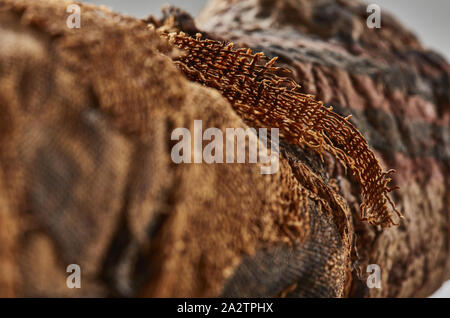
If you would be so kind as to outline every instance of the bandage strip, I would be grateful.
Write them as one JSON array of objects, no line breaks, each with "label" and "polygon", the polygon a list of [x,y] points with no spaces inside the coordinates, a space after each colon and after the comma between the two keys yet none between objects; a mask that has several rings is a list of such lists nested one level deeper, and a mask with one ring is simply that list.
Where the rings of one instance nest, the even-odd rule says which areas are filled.
[{"label": "bandage strip", "polygon": [[185,54],[175,58],[175,62],[179,69],[191,80],[219,90],[229,101],[238,114],[248,123],[255,126],[270,128],[279,128],[281,137],[289,142],[310,147],[322,157],[324,151],[329,152],[351,171],[360,183],[362,199],[361,210],[361,218],[371,224],[386,227],[397,224],[395,219],[403,218],[388,194],[395,189],[387,186],[391,180],[390,175],[395,170],[383,171],[380,164],[363,136],[349,121],[350,116],[345,118],[332,111],[332,107],[326,108],[321,101],[316,101],[314,96],[299,92],[300,86],[294,80],[276,75],[286,69],[274,67],[276,58],[264,63],[267,59],[263,53],[252,54],[251,49],[233,49],[233,45],[211,40],[202,40],[200,33],[194,38],[188,36],[182,33],[164,34],[174,46],[185,51]]}]

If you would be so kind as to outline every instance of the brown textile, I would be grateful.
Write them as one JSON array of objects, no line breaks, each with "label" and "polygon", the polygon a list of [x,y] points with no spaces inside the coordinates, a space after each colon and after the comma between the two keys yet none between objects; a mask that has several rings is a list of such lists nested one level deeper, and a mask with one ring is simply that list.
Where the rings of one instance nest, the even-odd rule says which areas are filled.
[{"label": "brown textile", "polygon": [[[393,193],[393,199],[398,209],[404,213],[405,219],[399,227],[381,230],[359,221],[361,199],[356,183],[332,159],[319,170],[321,174],[328,173],[337,181],[340,194],[344,197],[352,212],[356,235],[355,240],[358,257],[354,254],[354,265],[361,273],[361,280],[353,271],[352,288],[347,295],[389,297],[427,296],[449,277],[450,264],[450,65],[439,55],[423,48],[415,36],[386,11],[382,10],[382,26],[379,30],[366,28],[367,4],[359,1],[307,0],[284,0],[280,1],[248,0],[240,1],[212,0],[196,20],[198,30],[211,38],[234,42],[237,48],[243,47],[263,52],[269,59],[278,56],[278,66],[292,70],[290,77],[302,85],[301,92],[314,95],[342,116],[353,115],[350,120],[367,139],[383,166],[395,169],[392,186],[400,186],[400,190]],[[382,271],[382,289],[369,289],[365,286],[366,264],[380,264]],[[306,164],[310,166],[313,160],[307,158]],[[299,159],[305,161],[303,154]]]},{"label": "brown textile", "polygon": [[[437,128],[433,143],[423,153],[439,148],[443,157],[420,158],[411,155],[424,140],[411,141],[402,153],[394,146],[384,151],[374,144],[372,125],[378,117],[367,120],[363,108],[353,117],[360,121],[354,123],[388,165],[402,172],[393,181],[399,185],[417,178],[415,192],[404,186],[394,198],[407,218],[401,226],[381,231],[360,220],[358,183],[346,175],[334,157],[324,151],[323,162],[317,152],[282,141],[279,173],[272,175],[260,175],[260,164],[174,164],[171,159],[171,132],[178,127],[193,129],[193,120],[202,119],[204,128],[248,128],[248,118],[235,112],[231,104],[217,91],[189,81],[170,59],[181,55],[143,21],[113,13],[104,8],[80,4],[82,11],[81,29],[69,29],[66,25],[68,1],[0,0],[0,241],[0,296],[266,296],[339,297],[347,295],[378,296],[428,296],[445,278],[445,263],[448,259],[448,160],[448,134]],[[415,66],[424,70],[420,74],[437,98],[425,107],[439,107],[439,118],[445,121],[449,109],[440,79],[448,79],[448,64],[425,54]],[[382,266],[383,287],[380,291],[368,290],[352,272],[354,236],[362,265],[367,259]],[[330,105],[336,96],[347,101],[351,91],[346,89],[347,70],[342,67],[320,76],[322,82],[334,79],[319,99]],[[404,91],[358,96],[369,105],[384,96],[396,101],[396,105],[412,105],[420,111],[424,103],[420,96],[413,100]],[[82,289],[69,289],[66,285],[68,264],[80,264],[82,272]],[[196,28],[186,15],[173,16],[168,12],[175,26],[192,33]],[[293,76],[308,89],[322,84],[296,70]],[[258,49],[250,33],[245,39],[248,45],[272,57],[272,45]],[[399,132],[388,146],[406,143]],[[341,112],[354,104],[340,103],[336,108]],[[296,57],[298,69],[309,67]],[[210,21],[222,19],[221,13],[215,12]],[[374,84],[362,77],[359,86]],[[234,37],[231,23],[225,37]],[[270,2],[262,1],[250,5],[270,6]],[[403,129],[415,133],[406,120]],[[420,48],[419,44],[411,42],[404,47]],[[375,50],[373,59],[380,59],[381,53]],[[205,28],[205,33],[214,37],[213,30]],[[438,125],[432,117],[426,125]],[[417,172],[419,163],[427,168]],[[319,59],[325,61],[330,57],[324,54]]]}]

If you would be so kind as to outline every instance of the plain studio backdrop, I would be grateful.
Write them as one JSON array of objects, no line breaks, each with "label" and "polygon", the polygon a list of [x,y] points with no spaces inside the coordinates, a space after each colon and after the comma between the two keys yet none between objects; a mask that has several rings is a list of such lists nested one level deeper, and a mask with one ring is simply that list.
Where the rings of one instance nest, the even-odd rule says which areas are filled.
[{"label": "plain studio backdrop", "polygon": [[[378,4],[382,9],[385,9],[393,14],[411,30],[418,36],[424,46],[440,53],[450,62],[450,44],[448,32],[450,31],[450,20],[448,16],[450,13],[450,0],[377,0],[375,1],[365,1],[368,3]],[[187,11],[195,17],[201,10],[208,0],[129,0],[125,1],[121,0],[83,0],[81,1],[99,5],[105,5],[116,11],[140,18],[144,18],[151,14],[160,17],[161,7],[167,4],[175,5]],[[450,297],[450,280],[439,290],[432,297]],[[383,24],[381,15],[381,26]]]}]

